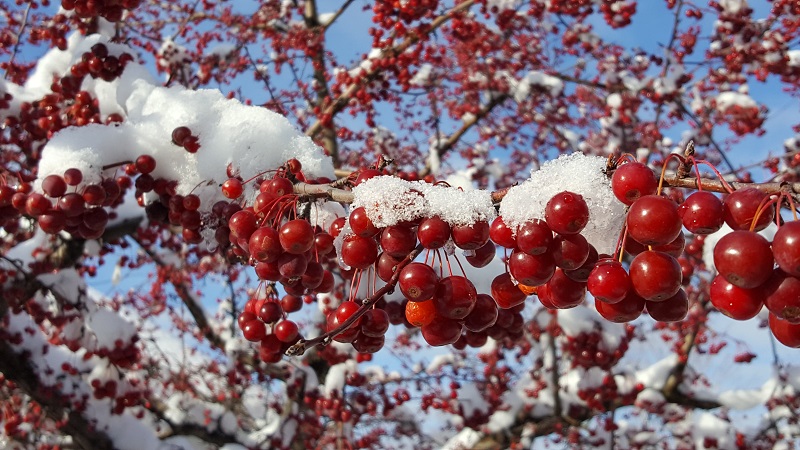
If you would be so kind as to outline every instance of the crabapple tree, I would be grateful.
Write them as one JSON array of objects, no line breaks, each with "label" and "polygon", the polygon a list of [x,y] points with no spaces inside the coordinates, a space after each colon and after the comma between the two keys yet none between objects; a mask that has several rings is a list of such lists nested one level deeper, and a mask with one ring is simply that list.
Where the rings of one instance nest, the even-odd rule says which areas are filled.
[{"label": "crabapple tree", "polygon": [[326,0],[157,1],[153,0],[17,0],[0,3],[0,388],[0,443],[7,449],[494,448],[791,448],[800,442],[800,226],[800,121],[783,113],[796,112],[800,94],[800,3],[796,0]]}]

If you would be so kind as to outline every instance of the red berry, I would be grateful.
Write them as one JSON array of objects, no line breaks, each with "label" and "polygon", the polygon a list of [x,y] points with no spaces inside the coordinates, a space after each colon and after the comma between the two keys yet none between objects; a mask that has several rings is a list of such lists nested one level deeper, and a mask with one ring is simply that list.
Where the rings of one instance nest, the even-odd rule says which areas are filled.
[{"label": "red berry", "polygon": [[372,265],[376,261],[378,254],[378,247],[374,239],[354,235],[350,235],[344,238],[340,255],[344,263],[354,269],[364,269]]},{"label": "red berry", "polygon": [[588,259],[590,247],[585,238],[581,234],[567,235],[562,235],[558,234],[553,240],[550,246],[549,250],[557,267],[567,270],[573,270],[579,268]]},{"label": "red berry", "polygon": [[509,273],[502,273],[494,278],[491,284],[491,291],[492,297],[496,303],[497,307],[504,309],[509,309],[521,304],[524,302],[527,296],[522,292]]},{"label": "red berry", "polygon": [[760,291],[767,294],[764,303],[771,313],[780,319],[795,324],[800,324],[800,279],[787,274],[780,269],[775,269],[767,282],[760,286]]},{"label": "red berry", "polygon": [[508,261],[508,269],[511,275],[519,282],[527,286],[539,286],[547,282],[553,275],[556,269],[555,262],[550,253],[546,253],[539,255],[530,255],[515,249],[512,253]]},{"label": "red berry", "polygon": [[587,287],[590,293],[597,299],[603,302],[612,304],[621,301],[628,293],[632,288],[629,276],[622,264],[618,261],[613,259],[605,259],[598,262],[590,274],[587,283]]},{"label": "red berry", "polygon": [[496,244],[506,248],[515,248],[518,244],[512,229],[507,226],[504,220],[501,216],[497,216],[492,223],[490,227],[490,239]]},{"label": "red berry", "polygon": [[410,301],[424,301],[433,297],[436,291],[439,278],[433,268],[427,264],[416,262],[412,262],[404,267],[400,273],[398,281],[398,286],[405,297]]},{"label": "red berry", "polygon": [[465,250],[474,250],[479,248],[486,244],[489,239],[489,224],[485,221],[478,221],[469,225],[458,225],[451,227],[451,235],[456,246]]},{"label": "red berry", "polygon": [[518,228],[516,236],[515,246],[520,250],[531,255],[538,255],[546,252],[552,243],[553,239],[553,234],[546,222],[538,219],[534,219],[525,223]]},{"label": "red berry", "polygon": [[173,143],[178,146],[183,146],[185,139],[191,136],[191,130],[185,126],[181,126],[174,129],[171,136]]},{"label": "red berry", "polygon": [[283,224],[278,232],[280,243],[284,250],[293,254],[303,254],[310,250],[314,244],[314,230],[310,223],[302,219],[294,219]]},{"label": "red berry", "polygon": [[416,234],[414,230],[407,226],[393,225],[385,228],[381,234],[380,244],[384,252],[396,258],[402,258],[408,255],[416,246]]},{"label": "red berry", "polygon": [[779,318],[773,314],[769,314],[769,327],[776,339],[784,345],[791,348],[800,348],[800,324],[793,324]]},{"label": "red berry", "polygon": [[717,271],[731,283],[737,286],[749,289],[757,287],[766,281],[772,274],[774,259],[769,242],[762,236],[755,232],[738,230],[727,234],[718,241],[713,251],[714,263]]},{"label": "red berry", "polygon": [[763,293],[761,288],[749,289],[742,288],[732,284],[726,280],[723,276],[717,275],[711,284],[709,294],[710,299],[713,306],[722,313],[731,318],[737,320],[748,320],[756,316],[761,310],[763,306]]},{"label": "red berry", "polygon": [[486,294],[478,294],[473,310],[465,317],[464,322],[465,329],[475,332],[479,332],[485,330],[495,324],[498,316],[498,306],[493,298]]},{"label": "red berry", "polygon": [[467,279],[461,276],[450,276],[442,279],[437,285],[436,291],[433,298],[437,313],[439,317],[456,320],[465,318],[472,310],[475,304],[477,297],[477,293],[473,284]]},{"label": "red berry", "polygon": [[63,196],[66,192],[67,188],[67,184],[64,179],[60,176],[56,175],[49,175],[42,180],[42,189],[44,193],[50,197],[55,198]]},{"label": "red berry", "polygon": [[374,225],[372,221],[368,216],[365,209],[362,207],[358,207],[351,211],[348,222],[353,233],[357,236],[368,238],[370,238],[378,234],[380,229]]},{"label": "red berry", "polygon": [[627,205],[632,205],[638,198],[657,193],[658,181],[653,171],[643,164],[636,162],[622,164],[615,170],[612,179],[612,189],[616,198]]},{"label": "red berry", "polygon": [[562,269],[558,268],[555,272],[550,280],[543,286],[545,294],[552,305],[559,309],[567,309],[575,307],[582,303],[585,297],[586,289],[586,283],[576,282],[565,275]]},{"label": "red berry", "polygon": [[688,296],[683,289],[679,289],[675,295],[664,300],[656,302],[650,301],[645,301],[647,311],[654,320],[661,322],[675,322],[683,320],[686,316],[688,312],[689,306]]},{"label": "red berry", "polygon": [[678,209],[678,213],[684,226],[690,233],[705,235],[713,233],[720,229],[724,222],[723,215],[724,210],[722,201],[715,194],[705,191],[697,191],[688,196]]},{"label": "red berry", "polygon": [[[733,192],[727,195],[723,202],[724,207],[723,216],[726,223],[734,230],[750,230],[752,222],[755,218],[759,206],[766,201],[768,194],[754,188],[745,188]],[[775,212],[774,205],[769,205],[760,215],[753,231],[759,231],[765,228],[771,222],[774,217]]]},{"label": "red berry", "polygon": [[[490,240],[480,248],[472,251],[465,251],[465,259],[472,267],[481,268],[486,266],[494,259],[496,252],[496,248],[494,243]],[[467,252],[473,252],[468,255]]]},{"label": "red berry", "polygon": [[156,161],[152,156],[148,155],[140,155],[135,161],[135,166],[139,173],[144,174],[149,174],[155,169],[156,165]]},{"label": "red berry", "polygon": [[634,320],[640,316],[645,307],[645,301],[632,290],[630,290],[627,296],[622,300],[613,304],[606,303],[595,299],[595,306],[599,314],[611,322],[620,323],[629,322]]},{"label": "red berry", "polygon": [[783,271],[793,276],[800,276],[800,221],[787,222],[780,226],[774,236],[772,243],[772,250],[775,261]]},{"label": "red berry", "polygon": [[421,245],[427,249],[435,249],[443,247],[451,237],[451,228],[449,224],[441,219],[437,216],[434,217],[426,218],[421,221],[417,229],[417,237]]},{"label": "red berry", "polygon": [[675,202],[665,197],[656,195],[649,195],[640,198],[631,205],[627,217],[628,235],[640,243],[646,245],[665,245],[675,240],[681,232],[682,225]]},{"label": "red berry", "polygon": [[441,346],[454,343],[460,338],[463,326],[459,321],[438,317],[430,323],[421,327],[421,332],[423,337],[428,344],[432,346]]},{"label": "red berry", "polygon": [[383,336],[388,330],[390,323],[388,314],[383,309],[375,308],[371,308],[361,317],[361,334],[366,336],[377,337]]},{"label": "red berry", "polygon": [[223,195],[227,198],[232,199],[237,199],[242,195],[243,191],[243,186],[241,181],[235,178],[230,178],[224,182],[221,187]]},{"label": "red berry", "polygon": [[586,225],[589,219],[589,211],[588,206],[581,195],[567,191],[564,191],[553,196],[548,202],[545,209],[545,219],[547,224],[552,231],[559,234],[575,234],[580,232]]},{"label": "red berry", "polygon": [[274,327],[273,332],[278,339],[282,342],[292,344],[298,340],[299,336],[299,330],[297,325],[295,322],[288,320],[284,320],[277,323]]},{"label": "red berry", "polygon": [[681,278],[682,274],[680,265],[675,258],[662,252],[652,251],[645,251],[636,256],[631,263],[629,271],[630,279],[635,292],[644,299],[651,301],[663,301],[675,295],[681,287]]}]

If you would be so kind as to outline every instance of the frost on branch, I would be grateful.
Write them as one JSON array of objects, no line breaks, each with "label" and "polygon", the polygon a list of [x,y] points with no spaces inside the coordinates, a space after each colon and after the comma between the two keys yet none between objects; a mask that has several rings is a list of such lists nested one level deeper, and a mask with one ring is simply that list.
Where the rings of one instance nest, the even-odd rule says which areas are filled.
[{"label": "frost on branch", "polygon": [[609,178],[604,172],[606,162],[604,158],[575,153],[546,163],[537,171],[533,171],[530,178],[521,184],[509,189],[500,206],[500,214],[506,223],[512,230],[526,222],[535,218],[543,219],[546,203],[556,194],[563,191],[569,191],[582,195],[588,206],[590,214],[588,224],[581,234],[601,253],[612,253],[619,233],[625,220],[624,205],[615,199]]}]

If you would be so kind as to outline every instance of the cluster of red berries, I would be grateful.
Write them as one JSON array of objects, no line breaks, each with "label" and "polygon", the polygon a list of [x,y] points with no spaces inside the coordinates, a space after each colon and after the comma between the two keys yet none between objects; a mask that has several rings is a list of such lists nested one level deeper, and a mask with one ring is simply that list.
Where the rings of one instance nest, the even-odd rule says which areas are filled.
[{"label": "cluster of red berries", "polygon": [[608,341],[604,339],[602,330],[583,331],[575,335],[567,335],[562,346],[562,352],[571,356],[571,363],[573,367],[583,367],[585,368],[598,367],[604,370],[609,370],[616,365],[619,360],[624,356],[628,349],[629,343],[633,336],[633,327],[627,327],[625,336],[620,340],[616,348],[609,348]]},{"label": "cluster of red berries", "polygon": [[[388,283],[396,278],[398,287],[408,301],[405,307],[405,317],[411,325],[421,327],[422,335],[430,345],[443,345],[455,343],[462,335],[462,329],[466,327],[467,333],[479,333],[494,325],[497,315],[497,305],[491,296],[484,294],[479,295],[473,283],[464,276],[438,274],[429,263],[416,262],[400,265],[419,244],[424,249],[437,251],[445,246],[451,239],[455,246],[468,252],[467,262],[476,267],[484,267],[494,258],[495,252],[494,244],[489,240],[489,223],[481,220],[468,225],[451,225],[438,216],[421,218],[412,222],[400,223],[382,228],[375,226],[362,206],[351,211],[348,222],[351,231],[343,237],[340,255],[344,264],[356,269],[365,269],[375,264],[377,276]],[[475,344],[486,339],[484,334]]]},{"label": "cluster of red berries", "polygon": [[126,65],[133,60],[133,56],[128,53],[123,53],[118,57],[110,54],[106,45],[101,43],[91,46],[91,51],[83,53],[80,61],[71,67],[70,72],[73,77],[80,79],[88,75],[95,79],[99,78],[105,81],[111,81],[119,77],[122,73]]},{"label": "cluster of red berries", "polygon": [[494,242],[512,251],[507,261],[508,272],[497,276],[492,282],[492,294],[500,307],[509,308],[523,303],[527,295],[536,293],[541,303],[549,308],[565,309],[574,307],[582,303],[585,295],[587,278],[598,258],[597,252],[581,233],[589,219],[589,208],[582,196],[572,192],[565,191],[552,196],[545,208],[545,218],[529,220],[513,231],[500,216],[492,223],[490,234]]},{"label": "cluster of red berries", "polygon": [[7,229],[16,221],[20,214],[36,218],[41,229],[47,233],[53,234],[66,231],[76,236],[88,239],[95,239],[101,236],[114,212],[110,213],[103,207],[114,207],[122,201],[123,193],[130,185],[130,179],[126,177],[104,179],[101,183],[85,185],[78,191],[77,186],[84,180],[80,169],[70,168],[61,175],[51,174],[43,179],[41,187],[43,193],[33,192],[32,187],[29,183],[22,183],[15,188],[8,185],[0,185],[0,220]]},{"label": "cluster of red berries", "polygon": [[183,148],[190,153],[196,153],[200,147],[199,138],[195,135],[193,135],[191,130],[185,126],[181,126],[174,129],[172,133],[172,143]]},{"label": "cluster of red berries", "polygon": [[64,10],[70,11],[74,10],[75,14],[81,18],[92,18],[100,16],[111,22],[117,22],[121,21],[126,10],[132,10],[136,8],[140,5],[142,0],[61,0],[61,5]]}]

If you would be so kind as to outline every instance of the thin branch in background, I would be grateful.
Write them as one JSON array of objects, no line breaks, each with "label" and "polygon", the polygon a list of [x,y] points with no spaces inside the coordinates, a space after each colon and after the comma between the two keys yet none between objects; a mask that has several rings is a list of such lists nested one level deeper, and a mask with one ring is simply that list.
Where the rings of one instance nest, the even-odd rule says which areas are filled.
[{"label": "thin branch in background", "polygon": [[31,8],[31,3],[29,2],[26,7],[23,15],[18,33],[14,36],[15,42],[7,67],[4,74],[4,79],[8,79],[8,75],[9,71],[13,65],[15,57],[18,53],[22,40],[23,35],[28,22],[29,13]]}]

